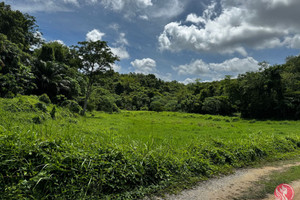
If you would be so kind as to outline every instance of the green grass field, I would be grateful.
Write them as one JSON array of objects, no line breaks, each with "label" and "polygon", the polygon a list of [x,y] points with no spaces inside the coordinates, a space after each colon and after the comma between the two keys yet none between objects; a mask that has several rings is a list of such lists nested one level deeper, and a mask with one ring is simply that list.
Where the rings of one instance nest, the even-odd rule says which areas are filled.
[{"label": "green grass field", "polygon": [[299,154],[300,146],[300,121],[267,121],[245,120],[235,117],[229,117],[168,112],[134,112],[124,111],[112,114],[98,112],[88,113],[85,118],[72,113],[66,108],[57,107],[54,120],[50,115],[53,105],[47,105],[47,110],[40,109],[36,104],[40,102],[38,97],[19,96],[13,99],[0,99],[0,198],[7,199],[135,199],[151,194],[184,187],[196,181],[202,180],[221,173],[225,173],[234,168],[246,166],[265,160],[285,159]]}]

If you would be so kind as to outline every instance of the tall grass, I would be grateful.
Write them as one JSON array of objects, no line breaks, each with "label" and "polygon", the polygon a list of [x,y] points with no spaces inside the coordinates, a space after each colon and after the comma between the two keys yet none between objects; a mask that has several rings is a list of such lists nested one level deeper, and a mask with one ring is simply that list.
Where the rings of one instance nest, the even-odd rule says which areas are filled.
[{"label": "tall grass", "polygon": [[287,155],[295,155],[299,153],[300,141],[299,121],[250,121],[228,117],[165,112],[161,113],[149,112],[123,112],[116,114],[109,114],[96,112],[84,117],[79,116],[63,108],[57,108],[55,120],[50,115],[53,105],[46,105],[46,110],[42,110],[35,104],[40,103],[38,97],[19,96],[13,99],[0,99],[0,196],[5,199],[136,199],[148,194],[170,187],[182,182],[186,183],[207,178],[235,167],[240,167],[248,165],[263,159],[278,159]]}]

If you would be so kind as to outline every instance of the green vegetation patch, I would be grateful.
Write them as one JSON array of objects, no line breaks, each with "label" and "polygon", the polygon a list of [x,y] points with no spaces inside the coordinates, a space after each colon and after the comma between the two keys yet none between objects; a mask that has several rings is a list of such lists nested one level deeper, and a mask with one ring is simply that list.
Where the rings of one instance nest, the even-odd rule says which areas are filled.
[{"label": "green vegetation patch", "polygon": [[[110,114],[99,112],[94,112],[83,117],[73,113],[67,108],[47,104],[46,110],[42,110],[35,106],[38,102],[43,104],[37,96],[19,96],[13,99],[0,99],[0,196],[6,199],[26,198],[33,199],[135,199],[172,188],[176,188],[180,182],[181,189],[193,182],[206,179],[234,168],[246,166],[267,159],[271,160],[282,159],[286,154],[291,155],[299,153],[300,141],[299,121],[256,121],[255,123],[237,118],[218,116],[163,112],[159,113],[146,111],[123,112]],[[11,109],[6,106],[14,106],[19,109]]]}]

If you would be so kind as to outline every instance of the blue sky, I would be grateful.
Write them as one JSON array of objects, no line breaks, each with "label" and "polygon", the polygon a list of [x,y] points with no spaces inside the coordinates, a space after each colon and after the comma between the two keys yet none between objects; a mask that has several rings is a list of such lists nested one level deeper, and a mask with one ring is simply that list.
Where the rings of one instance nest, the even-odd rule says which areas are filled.
[{"label": "blue sky", "polygon": [[114,65],[114,69],[122,73],[134,72],[147,74],[152,73],[167,81],[175,80],[187,83],[199,78],[203,81],[221,80],[226,75],[236,76],[247,71],[254,71],[259,68],[258,63],[264,61],[274,64],[284,63],[287,56],[299,54],[300,42],[300,0],[295,0],[189,0],[46,0],[4,0],[15,9],[34,15],[46,41],[60,40],[66,45],[76,45],[78,41],[101,39],[107,41],[113,52],[122,59]]}]

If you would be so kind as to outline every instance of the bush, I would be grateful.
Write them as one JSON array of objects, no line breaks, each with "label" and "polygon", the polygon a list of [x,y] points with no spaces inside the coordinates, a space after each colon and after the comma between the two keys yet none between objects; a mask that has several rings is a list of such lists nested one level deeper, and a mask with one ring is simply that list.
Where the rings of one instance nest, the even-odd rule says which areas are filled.
[{"label": "bush", "polygon": [[50,113],[52,119],[55,119],[56,118],[55,114],[56,116],[56,107],[54,106]]},{"label": "bush", "polygon": [[116,98],[115,100],[114,96],[108,95],[104,95],[94,100],[94,105],[97,111],[102,111],[110,113],[115,112],[119,112],[120,110],[116,104]]},{"label": "bush", "polygon": [[57,95],[55,98],[55,103],[59,105],[60,105],[68,99],[63,95]]},{"label": "bush", "polygon": [[160,112],[164,110],[164,106],[163,106],[162,102],[158,101],[153,101],[152,103],[151,101],[150,108],[152,111]]},{"label": "bush", "polygon": [[83,109],[82,108],[76,101],[72,100],[67,100],[63,102],[62,105],[64,107],[66,107],[72,112],[80,114]]},{"label": "bush", "polygon": [[142,111],[148,111],[150,109],[146,106],[144,106],[139,109]]},{"label": "bush", "polygon": [[46,104],[39,102],[35,104],[35,107],[43,112],[47,112],[47,108]]},{"label": "bush", "polygon": [[47,94],[42,94],[39,98],[39,100],[47,104],[50,104],[51,102],[51,101]]},{"label": "bush", "polygon": [[44,118],[39,116],[36,116],[32,118],[32,122],[36,124],[41,124],[44,120]]},{"label": "bush", "polygon": [[224,96],[214,96],[216,97],[211,97],[205,98],[204,103],[203,101],[202,111],[206,114],[213,114],[228,115],[232,115],[232,114],[234,110],[232,106],[229,101],[228,97]]}]

